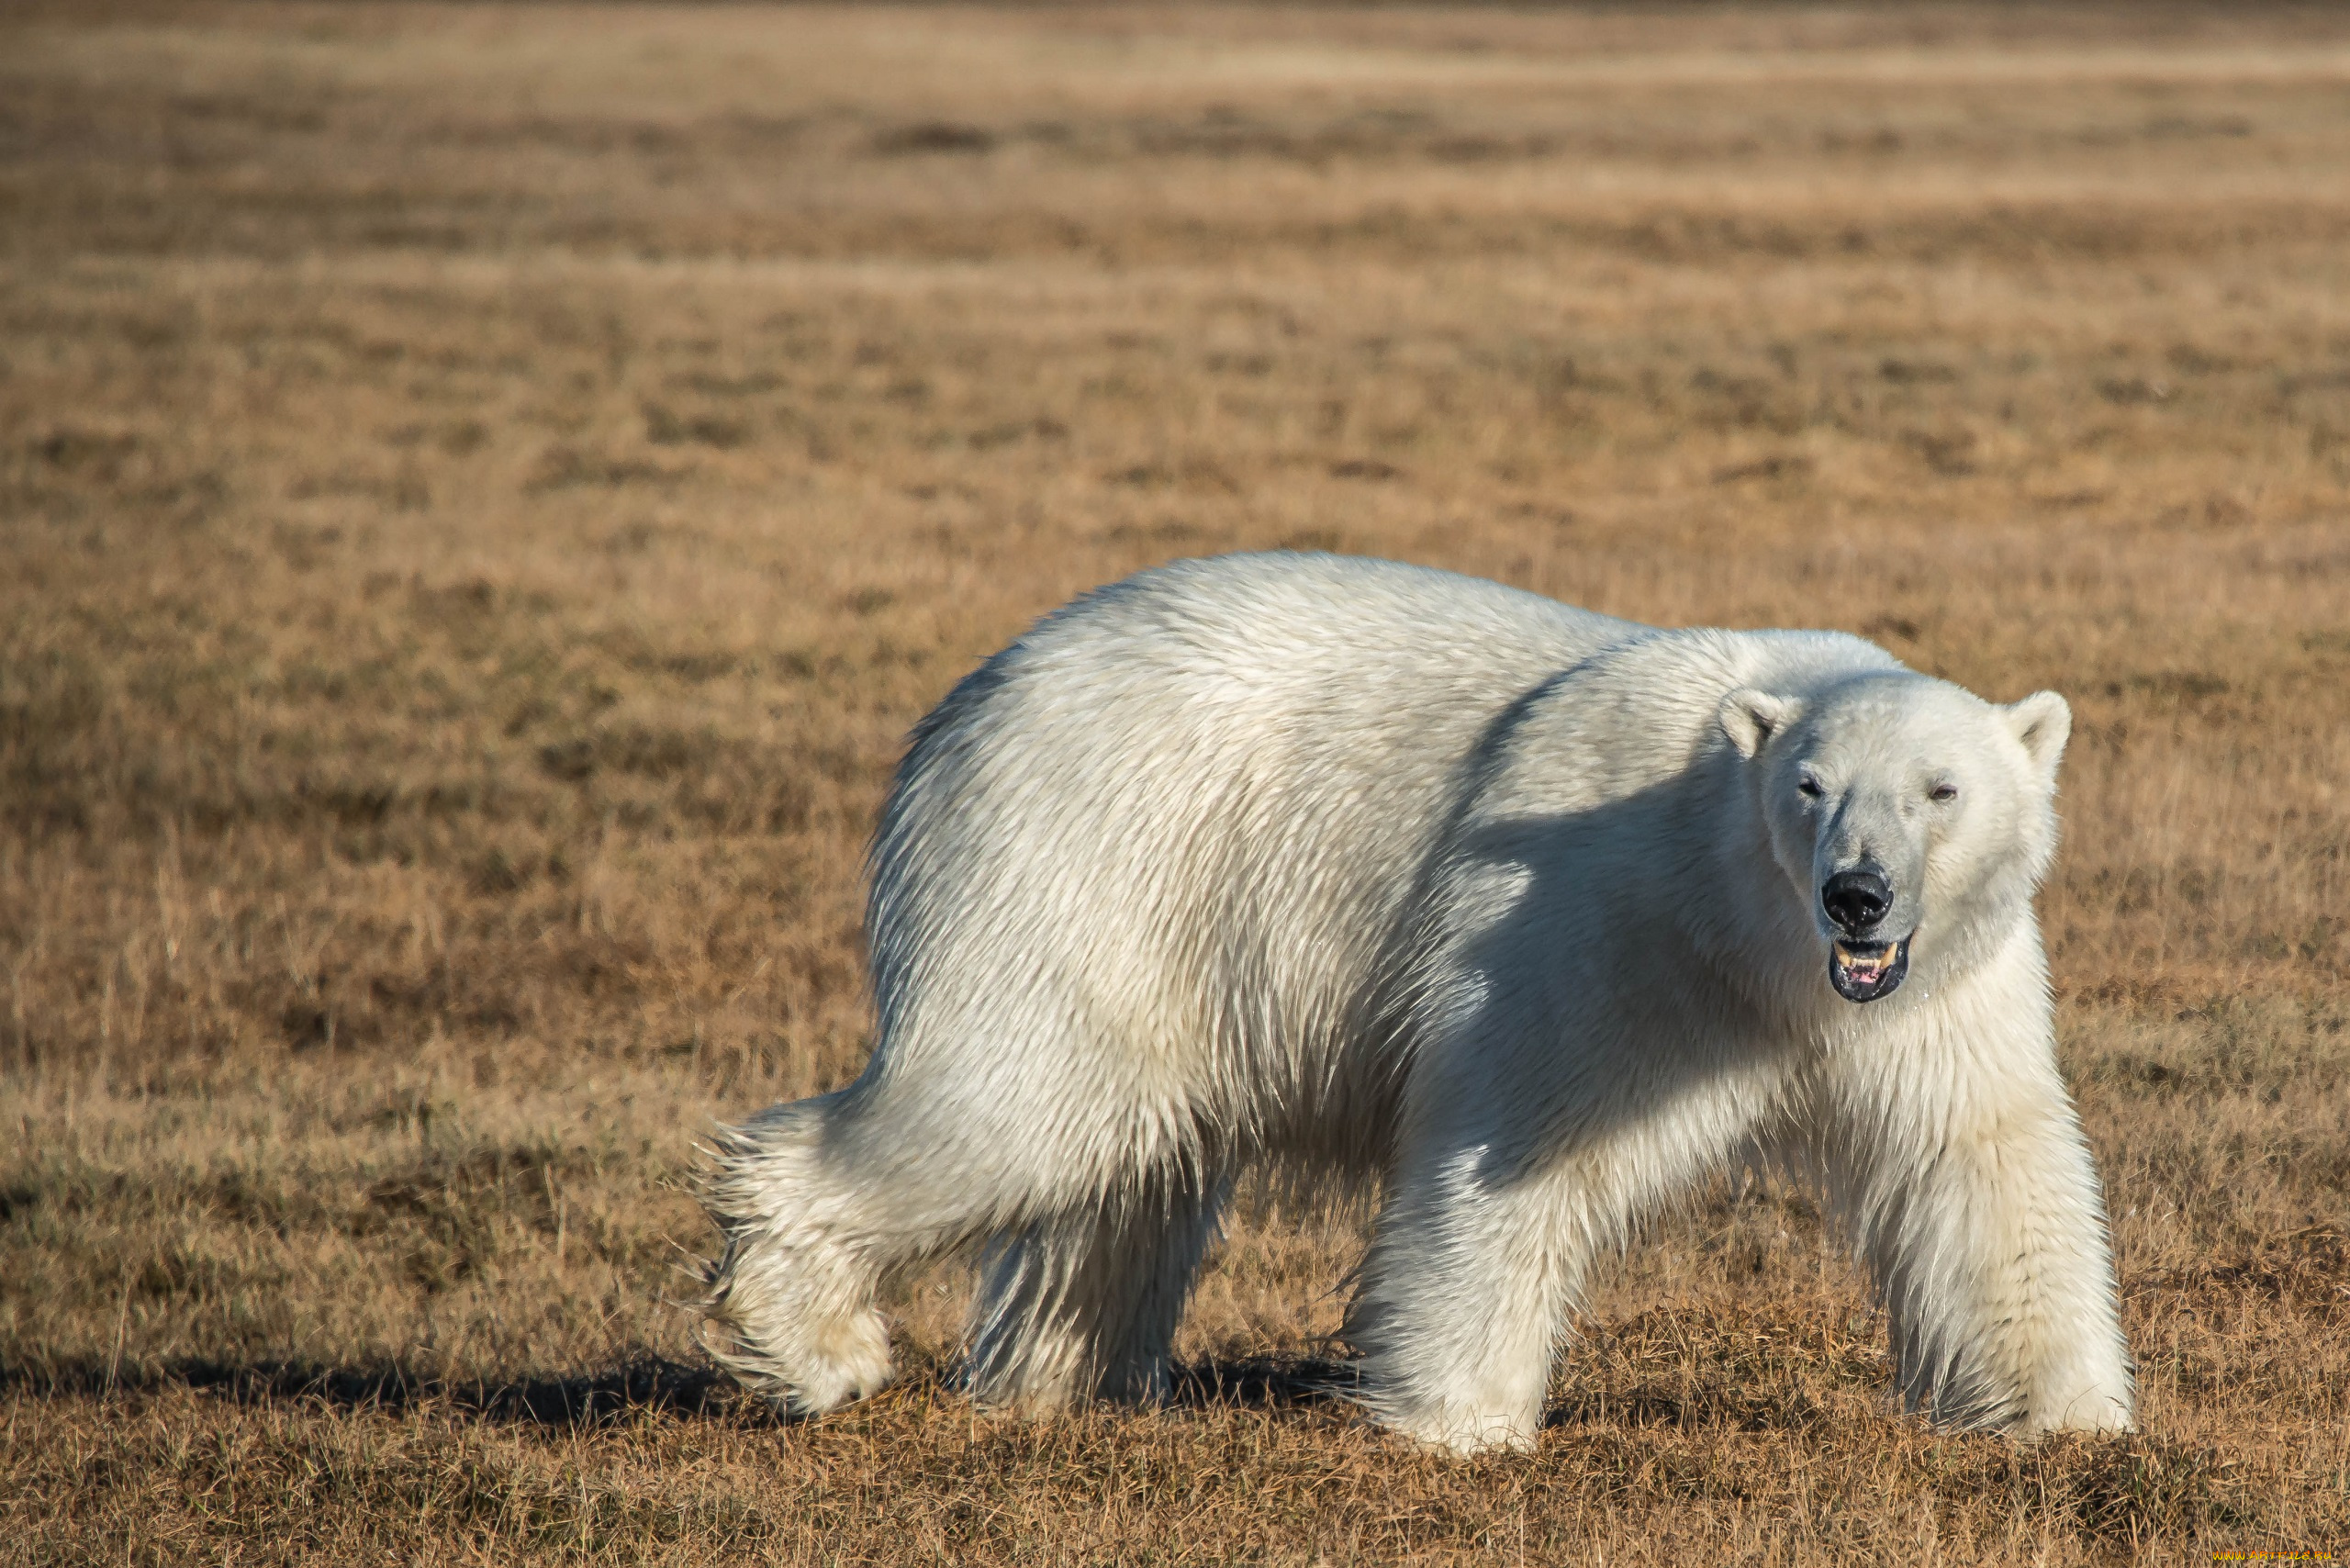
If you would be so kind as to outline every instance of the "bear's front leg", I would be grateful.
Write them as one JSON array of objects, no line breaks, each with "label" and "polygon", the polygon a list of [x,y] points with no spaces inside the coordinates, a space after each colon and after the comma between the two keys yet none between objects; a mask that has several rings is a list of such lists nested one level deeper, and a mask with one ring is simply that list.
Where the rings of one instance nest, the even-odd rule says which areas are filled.
[{"label": "bear's front leg", "polygon": [[1398,1169],[1361,1271],[1346,1333],[1361,1354],[1361,1402],[1381,1423],[1431,1446],[1465,1453],[1494,1447],[1530,1450],[1539,1430],[1557,1332],[1583,1275],[1584,1253],[1574,1242],[1587,1227],[1572,1222],[1576,1204],[1565,1172],[1512,1170],[1489,1144],[1427,1151]]},{"label": "bear's front leg", "polygon": [[2051,1429],[2128,1429],[2133,1423],[2133,1377],[2123,1336],[2103,1202],[2087,1143],[2054,1063],[2044,1003],[1984,1007],[1970,1032],[1930,1025],[1911,1039],[1832,1068],[1815,1100],[1814,1156],[1891,1317],[1895,1354],[1906,1404],[1941,1422],[2030,1433]]}]

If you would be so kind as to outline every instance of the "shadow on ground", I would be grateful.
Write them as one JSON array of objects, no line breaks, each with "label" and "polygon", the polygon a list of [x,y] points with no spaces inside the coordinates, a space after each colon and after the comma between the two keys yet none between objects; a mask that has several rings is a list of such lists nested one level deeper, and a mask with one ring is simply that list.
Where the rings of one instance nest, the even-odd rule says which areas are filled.
[{"label": "shadow on ground", "polygon": [[[600,1372],[570,1377],[529,1378],[507,1382],[434,1379],[396,1364],[352,1368],[268,1360],[240,1364],[193,1359],[144,1367],[113,1366],[96,1361],[39,1368],[0,1367],[0,1394],[71,1398],[151,1394],[188,1388],[253,1405],[313,1402],[341,1410],[397,1412],[424,1408],[499,1423],[565,1429],[625,1419],[641,1413],[761,1425],[787,1425],[790,1419],[765,1400],[742,1389],[714,1367],[648,1354]],[[1180,1408],[1285,1408],[1343,1399],[1355,1384],[1355,1367],[1348,1361],[1295,1357],[1259,1357],[1177,1366],[1169,1403]],[[954,1378],[918,1374],[908,1382],[951,1391]]]},{"label": "shadow on ground", "polygon": [[1341,1401],[1349,1398],[1359,1387],[1359,1363],[1345,1360],[1300,1356],[1266,1356],[1178,1364],[1173,1374],[1169,1403],[1183,1408],[1230,1406],[1251,1408],[1281,1408]]},{"label": "shadow on ground", "polygon": [[71,1363],[50,1368],[0,1368],[0,1391],[61,1397],[155,1394],[183,1388],[215,1394],[250,1404],[318,1402],[339,1409],[396,1412],[428,1406],[494,1421],[545,1427],[570,1427],[604,1422],[642,1411],[686,1417],[772,1419],[771,1407],[739,1388],[716,1369],[648,1355],[604,1371],[573,1377],[532,1378],[505,1382],[431,1379],[395,1363],[359,1368],[267,1361],[239,1364],[198,1360],[176,1361],[158,1366],[111,1368],[104,1362]]}]

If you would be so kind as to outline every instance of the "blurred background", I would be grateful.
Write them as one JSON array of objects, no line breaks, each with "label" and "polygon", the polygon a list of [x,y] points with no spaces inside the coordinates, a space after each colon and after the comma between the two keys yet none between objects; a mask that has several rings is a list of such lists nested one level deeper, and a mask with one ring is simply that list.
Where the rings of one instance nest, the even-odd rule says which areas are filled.
[{"label": "blurred background", "polygon": [[[2075,1562],[2350,1541],[2350,18],[2333,7],[1714,5],[1603,8],[18,4],[0,18],[0,1561],[728,1560],[1647,1560]],[[2147,1433],[2035,1448],[1927,1435],[1887,1405],[1883,1327],[1801,1192],[1728,1187],[1655,1226],[1568,1345],[1541,1454],[1463,1471],[1398,1451],[1297,1389],[1295,1357],[1326,1354],[1362,1217],[1246,1203],[1184,1331],[1193,1378],[1181,1409],[1029,1425],[978,1418],[950,1393],[960,1282],[949,1271],[901,1292],[906,1383],[847,1417],[784,1428],[711,1378],[678,1307],[711,1242],[687,1184],[705,1129],[853,1077],[867,1049],[858,861],[904,731],[961,673],[1071,593],[1169,557],[1272,546],[1381,554],[1459,569],[1653,622],[1840,627],[1998,700],[2053,686],[2074,703],[2063,859],[2043,899],[2068,1070],[2109,1187]]]}]

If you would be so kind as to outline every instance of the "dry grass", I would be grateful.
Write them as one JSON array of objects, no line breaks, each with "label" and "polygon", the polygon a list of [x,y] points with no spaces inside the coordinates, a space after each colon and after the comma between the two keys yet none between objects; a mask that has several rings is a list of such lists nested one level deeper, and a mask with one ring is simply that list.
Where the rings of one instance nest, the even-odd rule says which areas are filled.
[{"label": "dry grass", "polygon": [[[16,9],[0,38],[0,1561],[1318,1561],[2195,1562],[2225,1546],[2350,1547],[2350,25],[2336,12],[1715,8],[1689,12],[450,8]],[[2067,1062],[2110,1185],[2147,1429],[2111,1443],[1938,1438],[1887,1411],[1881,1327],[1797,1193],[1719,1193],[1631,1257],[1561,1365],[1555,1428],[1535,1458],[1456,1467],[1404,1453],[1303,1390],[1356,1224],[1254,1214],[1235,1229],[1185,1330],[1195,1380],[1179,1408],[1034,1425],[978,1417],[946,1390],[957,1280],[924,1280],[901,1305],[913,1376],[867,1408],[787,1428],[709,1379],[668,1297],[708,1236],[680,1185],[699,1127],[844,1081],[862,1058],[857,857],[901,733],[964,668],[1069,593],[1169,555],[1285,543],[1422,559],[1652,621],[1839,625],[1998,698],[2053,684],[2076,701],[2065,859],[2046,899]]]}]

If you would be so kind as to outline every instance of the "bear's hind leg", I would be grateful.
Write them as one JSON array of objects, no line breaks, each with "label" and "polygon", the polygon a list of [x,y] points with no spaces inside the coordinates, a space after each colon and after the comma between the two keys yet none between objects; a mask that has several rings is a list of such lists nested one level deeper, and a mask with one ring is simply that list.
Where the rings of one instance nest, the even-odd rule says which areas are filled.
[{"label": "bear's hind leg", "polygon": [[842,1096],[831,1095],[774,1107],[749,1125],[722,1133],[702,1183],[704,1200],[726,1237],[723,1256],[708,1267],[702,1341],[711,1354],[743,1383],[801,1414],[817,1414],[867,1395],[888,1383],[892,1371],[887,1323],[872,1303],[879,1274],[900,1258],[858,1218],[858,1195],[826,1164],[822,1145],[827,1124],[840,1114]]},{"label": "bear's hind leg", "polygon": [[1055,1409],[1094,1398],[1149,1402],[1167,1394],[1172,1338],[1200,1261],[1215,1234],[1223,1188],[1187,1181],[1154,1181],[1096,1211],[1046,1221],[1002,1238],[988,1251],[973,1311],[968,1376],[973,1395],[985,1404],[1033,1410]]}]

